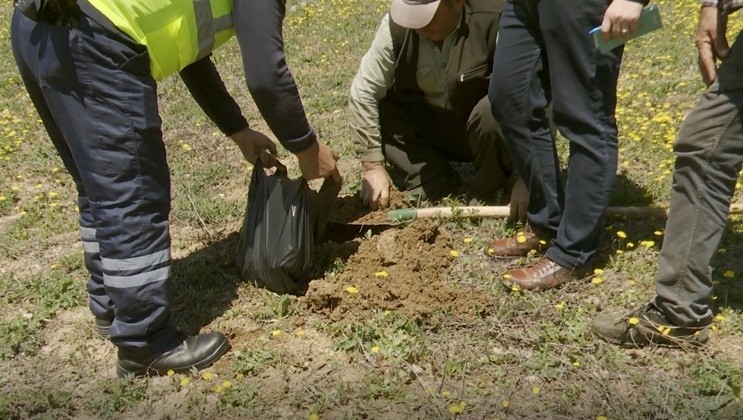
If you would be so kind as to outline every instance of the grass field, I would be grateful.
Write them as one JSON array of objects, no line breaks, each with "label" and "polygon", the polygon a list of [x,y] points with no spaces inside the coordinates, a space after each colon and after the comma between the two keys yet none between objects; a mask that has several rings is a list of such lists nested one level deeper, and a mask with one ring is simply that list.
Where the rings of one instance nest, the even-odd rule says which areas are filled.
[{"label": "grass field", "polygon": [[[0,5],[0,53],[6,58],[0,66],[0,307],[0,418],[454,418],[743,419],[743,221],[733,216],[714,264],[717,310],[711,343],[701,351],[662,349],[622,350],[594,338],[587,326],[597,313],[609,307],[634,308],[654,296],[654,276],[664,229],[663,220],[608,220],[601,249],[606,261],[592,280],[543,293],[508,293],[498,283],[508,264],[490,262],[481,250],[492,237],[513,232],[501,219],[436,221],[438,235],[446,238],[446,270],[428,280],[458,295],[495,303],[486,311],[437,310],[432,314],[412,306],[384,307],[364,299],[366,282],[349,271],[381,238],[363,237],[355,242],[358,255],[318,259],[318,287],[358,287],[359,294],[345,299],[343,316],[316,307],[310,299],[276,295],[238,278],[233,267],[234,251],[244,212],[250,168],[198,108],[177,76],[160,84],[161,112],[173,183],[171,224],[176,323],[187,332],[218,330],[228,334],[234,348],[213,367],[203,372],[144,379],[116,380],[114,346],[95,337],[85,293],[86,274],[79,242],[73,184],[58,158],[22,86],[9,47],[10,4]],[[672,144],[680,122],[704,88],[697,69],[693,40],[698,10],[698,0],[657,1],[666,27],[627,45],[619,89],[620,165],[613,205],[667,206],[673,165]],[[340,167],[346,181],[341,195],[352,196],[359,188],[358,162],[349,136],[346,102],[350,82],[388,4],[387,0],[290,0],[285,29],[288,62],[298,82],[308,116],[321,139],[341,154]],[[268,132],[246,89],[236,42],[232,41],[213,55],[229,89],[253,126]],[[294,177],[300,174],[291,155],[281,152]],[[735,14],[731,19],[730,39],[743,27]]]}]

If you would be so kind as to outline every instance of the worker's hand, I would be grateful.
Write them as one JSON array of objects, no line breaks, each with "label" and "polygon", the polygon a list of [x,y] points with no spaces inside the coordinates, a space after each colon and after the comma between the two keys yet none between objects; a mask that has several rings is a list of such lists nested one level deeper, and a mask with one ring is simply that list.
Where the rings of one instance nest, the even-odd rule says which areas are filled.
[{"label": "worker's hand", "polygon": [[509,221],[513,222],[518,221],[524,221],[526,217],[526,214],[529,202],[529,192],[524,182],[521,177],[518,177],[512,189],[509,207],[510,209]]},{"label": "worker's hand", "polygon": [[626,38],[637,30],[637,23],[643,8],[643,4],[629,0],[613,0],[610,4],[605,13],[601,28],[601,36],[604,41],[615,39],[622,39]]},{"label": "worker's hand", "polygon": [[336,182],[341,183],[342,179],[335,162],[339,159],[338,154],[328,146],[315,141],[312,146],[296,154],[303,177],[308,180],[331,177]]},{"label": "worker's hand", "polygon": [[362,162],[362,184],[360,192],[360,196],[364,204],[368,206],[373,210],[380,208],[385,208],[389,206],[389,202],[390,186],[391,182],[383,162]]},{"label": "worker's hand", "polygon": [[237,144],[245,159],[252,164],[255,164],[258,159],[261,159],[261,162],[264,167],[271,167],[275,165],[276,161],[276,155],[277,151],[276,144],[269,138],[260,132],[247,128],[230,136],[233,141]]},{"label": "worker's hand", "polygon": [[730,51],[728,42],[726,37],[727,21],[727,15],[722,13],[716,6],[706,6],[701,8],[695,41],[698,51],[698,62],[700,70],[704,83],[708,86],[712,84],[717,76],[717,59],[723,59],[728,56]]}]

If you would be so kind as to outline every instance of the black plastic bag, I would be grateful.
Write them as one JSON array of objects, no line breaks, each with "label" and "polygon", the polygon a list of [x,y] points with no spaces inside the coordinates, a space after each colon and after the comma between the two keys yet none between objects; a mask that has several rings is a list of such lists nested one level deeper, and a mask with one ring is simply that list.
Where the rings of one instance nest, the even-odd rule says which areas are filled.
[{"label": "black plastic bag", "polygon": [[247,207],[237,251],[236,263],[239,275],[246,280],[255,280],[264,287],[277,293],[301,294],[306,291],[309,281],[312,277],[316,246],[323,234],[329,211],[341,188],[341,184],[327,177],[319,192],[312,190],[304,178],[292,180],[287,177],[286,168],[279,164],[274,174],[268,176],[261,164],[257,163],[254,168],[249,190]]}]

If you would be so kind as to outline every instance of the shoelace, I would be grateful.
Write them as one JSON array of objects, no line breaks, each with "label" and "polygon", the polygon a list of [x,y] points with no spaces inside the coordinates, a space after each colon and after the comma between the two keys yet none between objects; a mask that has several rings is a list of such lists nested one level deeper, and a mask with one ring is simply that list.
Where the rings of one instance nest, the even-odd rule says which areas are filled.
[{"label": "shoelace", "polygon": [[553,273],[561,268],[559,265],[546,258],[543,258],[537,262],[529,268],[534,271],[535,275],[540,277],[549,274]]}]

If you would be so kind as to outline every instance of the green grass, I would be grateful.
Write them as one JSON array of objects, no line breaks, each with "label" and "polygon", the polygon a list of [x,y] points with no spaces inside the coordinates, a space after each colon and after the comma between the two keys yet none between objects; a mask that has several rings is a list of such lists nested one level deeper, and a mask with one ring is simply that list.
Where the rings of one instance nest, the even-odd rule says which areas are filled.
[{"label": "green grass", "polygon": [[[542,293],[509,293],[502,288],[497,276],[507,265],[491,263],[481,251],[489,239],[514,231],[501,220],[453,219],[442,223],[460,252],[448,280],[457,287],[479,289],[497,303],[489,314],[465,320],[437,312],[434,322],[413,319],[400,312],[360,308],[351,318],[335,320],[314,312],[296,297],[279,296],[239,280],[232,265],[245,205],[250,170],[235,146],[208,121],[176,76],[163,81],[158,89],[173,186],[172,218],[175,322],[186,331],[219,330],[229,335],[234,349],[205,373],[120,381],[114,378],[115,348],[93,336],[85,289],[86,274],[78,237],[75,191],[24,90],[10,58],[8,24],[0,26],[0,53],[8,58],[0,66],[0,306],[0,418],[116,417],[251,418],[263,417],[318,418],[506,418],[543,417],[631,419],[642,418],[742,418],[743,332],[743,219],[732,217],[713,265],[718,311],[711,346],[699,352],[662,349],[622,350],[594,338],[588,326],[597,312],[610,307],[633,308],[654,296],[654,278],[664,227],[663,220],[607,220],[602,248],[603,271],[589,282]],[[620,169],[612,204],[666,206],[671,185],[672,145],[678,126],[703,90],[693,43],[698,1],[659,1],[665,28],[627,45],[619,87]],[[346,104],[349,84],[388,4],[387,0],[288,1],[285,33],[288,62],[297,79],[308,116],[319,137],[342,155],[340,166],[346,181],[341,195],[354,194],[361,183],[350,137]],[[226,83],[254,128],[268,132],[245,86],[237,44],[233,40],[213,55]],[[318,256],[317,270],[328,278],[342,275],[349,262],[327,251]],[[279,152],[294,176],[300,173],[291,154]],[[731,19],[730,38],[742,26],[738,17]],[[0,6],[0,16],[9,23],[11,6]],[[560,154],[566,158],[565,141],[560,141]]]}]

